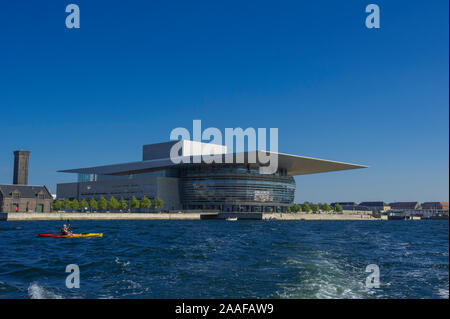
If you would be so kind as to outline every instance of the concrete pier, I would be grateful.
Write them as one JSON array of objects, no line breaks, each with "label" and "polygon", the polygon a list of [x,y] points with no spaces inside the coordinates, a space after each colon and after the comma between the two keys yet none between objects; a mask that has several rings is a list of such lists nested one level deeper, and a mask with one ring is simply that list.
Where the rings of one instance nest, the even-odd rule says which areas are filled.
[{"label": "concrete pier", "polygon": [[54,212],[52,213],[1,213],[0,220],[15,221],[25,221],[48,220],[200,220],[200,213],[68,213]]},{"label": "concrete pier", "polygon": [[383,220],[387,220],[387,218],[376,218],[370,215],[366,214],[322,214],[300,213],[263,213],[263,219],[268,220],[266,219],[286,220],[284,221],[297,220],[328,220],[332,221],[341,220],[341,221],[348,220],[364,220],[368,221]]},{"label": "concrete pier", "polygon": [[[199,212],[142,213],[85,213],[54,212],[50,213],[0,213],[0,220],[7,221],[26,221],[49,220],[197,220],[216,219],[217,213]],[[256,219],[269,220],[297,221],[304,220],[363,220],[370,221],[381,220],[386,220],[383,218],[375,218],[370,215],[364,214],[328,214],[294,213],[259,213]],[[247,215],[252,213],[227,213],[222,219],[234,215],[245,214],[244,218],[238,219],[249,219]]]}]

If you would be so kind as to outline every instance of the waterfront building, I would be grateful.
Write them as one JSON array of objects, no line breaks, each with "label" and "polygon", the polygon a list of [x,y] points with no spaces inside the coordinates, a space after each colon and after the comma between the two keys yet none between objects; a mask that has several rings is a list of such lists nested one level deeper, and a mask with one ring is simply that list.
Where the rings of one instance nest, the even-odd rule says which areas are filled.
[{"label": "waterfront building", "polygon": [[51,212],[52,195],[46,186],[34,186],[28,185],[28,168],[30,151],[19,150],[14,152],[13,184],[6,184],[0,185],[0,212]]},{"label": "waterfront building", "polygon": [[359,205],[355,206],[353,205],[341,205],[341,206],[344,211],[360,211],[369,212],[376,211],[376,210],[370,207]]},{"label": "waterfront building", "polygon": [[372,213],[373,209],[368,207],[358,205],[358,203],[354,202],[334,202],[329,205],[334,209],[335,209],[335,207],[338,203],[341,207],[343,212],[347,212],[354,213],[359,212],[364,214],[371,213]]},{"label": "waterfront building", "polygon": [[[262,151],[254,151],[239,153],[227,153],[227,146],[184,140],[144,145],[142,161],[84,168],[61,170],[66,173],[75,173],[79,176],[77,182],[57,184],[57,199],[98,199],[102,196],[108,198],[112,196],[128,200],[133,196],[139,199],[145,196],[151,199],[158,197],[164,201],[164,210],[216,210],[224,212],[285,212],[293,203],[296,185],[292,176],[361,168],[366,166],[286,154]],[[268,155],[277,155],[278,165],[276,171],[271,174],[264,174],[259,170],[266,165],[259,160],[261,154]],[[202,156],[213,154],[219,162],[206,162]],[[169,155],[173,146],[179,147],[176,160]]]},{"label": "waterfront building", "polygon": [[335,202],[331,204],[333,207],[337,204],[341,205],[342,206],[357,206],[359,205],[355,202]]},{"label": "waterfront building", "polygon": [[358,204],[355,202],[334,202],[330,204],[330,207],[334,209],[337,204],[339,204],[343,210],[357,210],[357,208]]},{"label": "waterfront building", "polygon": [[362,207],[371,209],[372,211],[379,212],[385,212],[389,210],[390,210],[390,206],[384,202],[382,201],[375,201],[371,202],[361,202],[358,206],[362,208]]},{"label": "waterfront building", "polygon": [[425,202],[421,204],[421,208],[420,213],[424,218],[443,218],[448,219],[449,217],[449,203],[447,202]]},{"label": "waterfront building", "polygon": [[35,186],[11,184],[13,185],[0,185],[0,212],[19,212],[17,213],[26,212],[51,212],[52,197],[50,192],[46,186]]},{"label": "waterfront building", "polygon": [[421,204],[422,209],[427,210],[434,210],[449,211],[449,203],[447,202],[425,202]]},{"label": "waterfront building", "polygon": [[403,211],[408,210],[417,210],[421,209],[421,206],[419,202],[393,202],[388,205],[391,207],[391,210]]}]

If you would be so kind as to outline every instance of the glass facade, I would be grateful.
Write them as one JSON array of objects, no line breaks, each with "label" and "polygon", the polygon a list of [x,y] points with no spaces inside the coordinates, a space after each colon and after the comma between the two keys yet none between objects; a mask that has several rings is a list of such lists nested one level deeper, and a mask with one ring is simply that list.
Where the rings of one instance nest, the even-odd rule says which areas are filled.
[{"label": "glass facade", "polygon": [[87,182],[102,181],[117,180],[136,179],[152,177],[178,177],[178,169],[161,169],[163,170],[158,170],[150,172],[140,173],[136,174],[114,175],[90,174],[86,174],[78,173],[78,182]]},{"label": "glass facade", "polygon": [[181,183],[181,196],[184,209],[218,209],[222,211],[250,211],[254,212],[269,211],[285,211],[285,208],[293,203],[295,190],[295,182],[292,176],[287,175],[285,171],[281,170],[273,174],[260,174],[258,168],[252,168],[244,166],[228,165],[225,164],[221,165],[203,165],[191,166],[181,169],[180,173]]},{"label": "glass facade", "polygon": [[97,175],[95,174],[86,174],[78,173],[78,176],[77,181],[80,182],[92,182],[97,180]]},{"label": "glass facade", "polygon": [[[189,210],[193,209],[216,210],[227,212],[284,212],[293,203],[296,185],[293,176],[287,175],[286,170],[280,169],[274,174],[259,174],[259,168],[244,164],[191,164],[187,165],[181,165],[175,168],[165,169],[137,174],[117,175],[83,174],[79,174],[78,182],[101,182],[115,180],[134,180],[151,177],[177,177],[180,185],[172,189],[166,189],[163,191],[179,192],[179,198],[182,209]],[[124,196],[133,187],[120,185],[121,190],[113,190]],[[136,180],[133,190],[133,194],[145,186]],[[147,193],[142,189],[141,194]]]}]

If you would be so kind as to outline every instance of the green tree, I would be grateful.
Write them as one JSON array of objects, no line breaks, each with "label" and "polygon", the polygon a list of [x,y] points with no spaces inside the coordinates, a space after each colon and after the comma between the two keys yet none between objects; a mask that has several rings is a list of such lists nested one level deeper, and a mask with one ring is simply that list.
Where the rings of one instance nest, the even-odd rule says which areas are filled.
[{"label": "green tree", "polygon": [[299,204],[294,204],[293,206],[293,210],[296,214],[297,213],[301,211],[301,208]]},{"label": "green tree", "polygon": [[159,198],[158,197],[154,199],[154,203],[153,204],[154,208],[159,209],[163,207],[163,201]]},{"label": "green tree", "polygon": [[70,202],[70,206],[71,210],[79,210],[79,206],[80,206],[78,201],[77,199],[73,199],[71,203]]},{"label": "green tree", "polygon": [[64,201],[62,203],[62,208],[63,210],[67,210],[71,209],[71,203],[68,199],[64,199]]},{"label": "green tree", "polygon": [[321,209],[324,211],[328,212],[331,211],[331,208],[328,203],[325,203],[321,205]]},{"label": "green tree", "polygon": [[288,206],[287,208],[287,212],[290,213],[291,211],[291,207]]},{"label": "green tree", "polygon": [[60,200],[56,200],[52,202],[52,207],[54,211],[57,211],[61,209],[62,205],[62,204]]},{"label": "green tree", "polygon": [[125,201],[123,197],[122,196],[119,203],[119,207],[122,211],[123,210],[127,209],[127,205],[128,206],[126,201]]},{"label": "green tree", "polygon": [[337,203],[336,203],[334,207],[334,210],[337,212],[342,212],[343,210],[341,205]]},{"label": "green tree", "polygon": [[302,206],[302,211],[306,212],[310,212],[311,210],[311,209],[308,202],[305,202]]},{"label": "green tree", "polygon": [[139,204],[140,204],[136,197],[134,196],[133,196],[130,201],[130,205],[129,203],[130,208],[135,209],[139,208]]},{"label": "green tree", "polygon": [[83,210],[89,207],[89,203],[86,201],[87,200],[83,198],[80,203],[81,210],[82,208]]},{"label": "green tree", "polygon": [[114,196],[112,196],[109,201],[108,204],[108,208],[111,210],[116,210],[120,207],[120,203],[116,200]]},{"label": "green tree", "polygon": [[99,198],[98,205],[98,209],[101,210],[106,210],[108,206],[108,203],[106,199],[102,196]]},{"label": "green tree", "polygon": [[140,207],[146,209],[150,208],[151,207],[151,203],[150,199],[149,199],[145,196],[141,199],[140,203]]},{"label": "green tree", "polygon": [[97,201],[93,198],[89,201],[89,206],[92,211],[96,211],[98,209],[98,205]]},{"label": "green tree", "polygon": [[312,207],[312,211],[315,213],[319,212],[319,208],[320,209],[318,204],[314,204]]}]

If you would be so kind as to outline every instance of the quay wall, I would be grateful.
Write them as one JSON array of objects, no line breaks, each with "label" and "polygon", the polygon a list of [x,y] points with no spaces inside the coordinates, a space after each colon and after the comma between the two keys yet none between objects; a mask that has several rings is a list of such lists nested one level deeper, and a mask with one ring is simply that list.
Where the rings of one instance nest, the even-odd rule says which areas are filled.
[{"label": "quay wall", "polygon": [[[202,215],[214,215],[214,213],[198,212],[180,212],[158,213],[101,213],[53,212],[51,213],[0,213],[0,220],[15,221],[57,220],[200,220]],[[346,213],[342,214],[323,214],[301,213],[263,213],[261,219],[272,219],[289,221],[302,220],[384,220],[387,218],[375,218],[367,214],[350,214]]]}]

